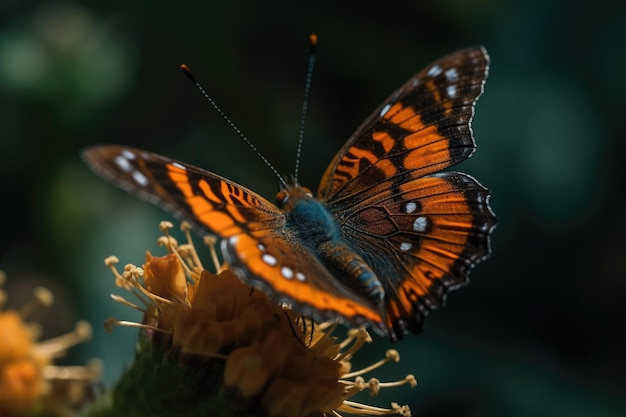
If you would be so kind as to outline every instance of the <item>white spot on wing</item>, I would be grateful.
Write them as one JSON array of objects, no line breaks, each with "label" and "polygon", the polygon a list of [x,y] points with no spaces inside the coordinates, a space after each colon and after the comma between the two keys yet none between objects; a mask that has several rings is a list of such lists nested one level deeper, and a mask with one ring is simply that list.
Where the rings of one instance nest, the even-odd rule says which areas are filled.
[{"label": "white spot on wing", "polygon": [[259,250],[259,251],[263,251],[265,250],[265,246],[261,243],[259,243],[258,242],[257,247]]},{"label": "white spot on wing", "polygon": [[413,230],[417,232],[424,232],[426,229],[428,225],[428,220],[427,218],[423,216],[418,216],[420,217],[417,217],[413,224]]},{"label": "white spot on wing", "polygon": [[456,82],[458,79],[458,71],[455,69],[457,68],[451,68],[445,71],[445,75],[449,81],[454,82]]},{"label": "white spot on wing", "polygon": [[405,207],[405,210],[407,214],[413,213],[416,209],[417,208],[417,204],[414,202],[408,202]]},{"label": "white spot on wing", "polygon": [[289,279],[290,279],[294,276],[293,271],[291,268],[284,266],[281,269],[281,274],[284,278]]},{"label": "white spot on wing", "polygon": [[171,164],[176,167],[183,170],[186,170],[186,167],[183,165],[177,162],[172,162]]},{"label": "white spot on wing", "polygon": [[400,245],[400,250],[405,252],[411,249],[412,248],[412,244],[407,242],[402,242]]},{"label": "white spot on wing", "polygon": [[140,186],[144,187],[148,185],[149,184],[149,180],[148,179],[145,175],[140,172],[135,170],[131,174],[134,181]]},{"label": "white spot on wing", "polygon": [[267,264],[271,266],[275,266],[277,263],[277,258],[272,255],[266,253],[262,255],[262,260]]},{"label": "white spot on wing", "polygon": [[136,154],[128,150],[122,150],[121,155],[124,158],[128,160],[132,160],[136,159]]},{"label": "white spot on wing", "polygon": [[229,241],[229,244],[234,245],[237,243],[238,239],[238,237],[237,236],[234,236],[230,237],[228,241]]},{"label": "white spot on wing", "polygon": [[391,104],[386,104],[383,108],[380,113],[380,117],[384,116],[388,111],[391,108]]},{"label": "white spot on wing", "polygon": [[427,73],[428,76],[435,77],[442,73],[442,68],[437,65],[432,66]]},{"label": "white spot on wing", "polygon": [[299,272],[297,272],[296,275],[297,280],[302,281],[300,282],[304,282],[306,279],[305,275],[303,273]]},{"label": "white spot on wing", "polygon": [[449,97],[455,98],[457,95],[457,89],[455,85],[449,85],[447,88],[447,93]]},{"label": "white spot on wing", "polygon": [[126,172],[130,172],[132,170],[132,166],[128,159],[120,155],[119,155],[114,158],[115,165],[116,164],[122,171]]}]

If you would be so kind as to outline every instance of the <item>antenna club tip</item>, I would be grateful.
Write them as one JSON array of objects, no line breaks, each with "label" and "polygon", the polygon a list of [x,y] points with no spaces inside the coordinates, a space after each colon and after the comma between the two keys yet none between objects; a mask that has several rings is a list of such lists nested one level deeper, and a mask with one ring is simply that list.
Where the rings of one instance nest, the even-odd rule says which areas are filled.
[{"label": "antenna club tip", "polygon": [[180,68],[187,77],[188,77],[195,85],[196,81],[190,69],[187,65],[183,63],[183,64],[180,65]]},{"label": "antenna club tip", "polygon": [[314,33],[313,33],[309,35],[309,40],[311,47],[315,47],[317,44],[318,40],[318,36]]}]

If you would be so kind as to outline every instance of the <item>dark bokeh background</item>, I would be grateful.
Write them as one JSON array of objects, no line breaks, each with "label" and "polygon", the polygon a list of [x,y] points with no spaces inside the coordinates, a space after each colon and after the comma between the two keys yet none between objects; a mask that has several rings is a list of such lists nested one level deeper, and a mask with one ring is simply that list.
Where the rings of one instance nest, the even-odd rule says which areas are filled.
[{"label": "dark bokeh background", "polygon": [[[213,97],[282,173],[293,169],[307,53],[307,36],[314,31],[320,38],[302,161],[302,183],[314,189],[326,164],[360,122],[399,85],[429,62],[456,49],[475,44],[485,44],[492,58],[491,72],[473,124],[479,151],[460,167],[493,190],[492,204],[501,221],[493,237],[493,257],[474,271],[471,286],[450,295],[447,307],[429,318],[425,334],[407,337],[397,346],[404,359],[381,375],[390,379],[412,371],[421,383],[415,390],[397,389],[381,400],[408,403],[418,416],[619,416],[626,412],[626,339],[624,332],[626,281],[626,219],[624,186],[625,48],[626,6],[578,1],[449,0],[434,2],[318,2],[308,5],[292,2],[89,1],[77,2],[0,1],[0,189],[3,226],[0,235],[0,268],[8,272],[11,301],[18,304],[34,284],[50,286],[58,297],[45,331],[48,337],[70,329],[73,321],[84,317],[96,325],[93,341],[74,352],[68,363],[77,363],[95,355],[106,360],[106,383],[112,383],[131,358],[135,333],[125,328],[106,335],[99,325],[108,317],[139,318],[107,297],[115,288],[101,260],[112,253],[125,262],[141,263],[146,249],[156,252],[157,222],[168,217],[159,210],[116,190],[90,173],[78,158],[79,149],[89,144],[113,142],[141,147],[206,167],[273,198],[276,180],[177,69],[180,62],[188,63]],[[366,362],[382,354],[388,343],[383,339],[366,348]]]}]

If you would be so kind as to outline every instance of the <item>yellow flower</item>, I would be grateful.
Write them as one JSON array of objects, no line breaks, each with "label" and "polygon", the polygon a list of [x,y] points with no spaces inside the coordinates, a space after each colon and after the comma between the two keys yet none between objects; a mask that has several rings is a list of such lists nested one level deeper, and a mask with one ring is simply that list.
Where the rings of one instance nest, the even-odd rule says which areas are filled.
[{"label": "yellow flower", "polygon": [[[397,414],[409,417],[409,408],[395,405],[388,409],[367,406],[350,400],[356,393],[366,390],[375,396],[380,388],[402,384],[415,385],[415,378],[410,375],[402,381],[394,383],[381,383],[373,377],[367,383],[361,375],[400,357],[392,350],[386,359],[360,371],[350,372],[350,360],[363,345],[371,341],[369,334],[363,329],[349,330],[347,339],[339,343],[332,334],[337,326],[331,323],[316,324],[285,307],[276,304],[263,293],[244,284],[231,272],[218,263],[213,244],[209,244],[217,275],[202,267],[190,237],[188,224],[183,223],[182,227],[188,242],[181,246],[169,235],[170,223],[164,222],[160,225],[166,236],[158,240],[170,252],[164,257],[155,257],[148,253],[142,269],[128,264],[120,274],[115,267],[116,258],[108,258],[106,263],[114,272],[118,285],[128,289],[140,298],[143,308],[118,296],[114,299],[145,312],[143,323],[124,322],[111,319],[108,323],[140,327],[143,338],[150,341],[152,348],[141,348],[147,351],[154,348],[162,349],[168,359],[178,358],[181,366],[191,373],[207,373],[212,380],[207,389],[239,410],[248,410],[243,415],[255,415],[256,410],[270,417],[338,416],[340,412],[363,415]],[[214,405],[201,406],[211,414],[224,404],[216,400]],[[170,381],[175,387],[178,382]],[[206,401],[213,401],[206,395]]]},{"label": "yellow flower", "polygon": [[[14,416],[41,410],[50,412],[53,408],[58,415],[62,414],[67,415],[72,409],[82,405],[86,401],[93,384],[100,379],[101,365],[95,361],[87,367],[61,367],[53,365],[54,358],[64,355],[69,348],[90,338],[92,329],[87,322],[78,322],[74,331],[52,339],[37,341],[39,331],[36,325],[25,320],[34,312],[53,303],[53,295],[44,288],[37,288],[32,299],[18,311],[8,310],[0,311],[0,386],[0,416]],[[7,295],[0,288],[0,304],[4,304]],[[5,276],[0,270],[0,287],[4,282]]]}]

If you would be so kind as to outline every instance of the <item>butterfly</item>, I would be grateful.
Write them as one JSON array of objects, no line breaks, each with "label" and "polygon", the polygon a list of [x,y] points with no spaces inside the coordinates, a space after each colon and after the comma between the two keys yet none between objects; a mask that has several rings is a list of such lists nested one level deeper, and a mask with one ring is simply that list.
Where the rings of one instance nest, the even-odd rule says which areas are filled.
[{"label": "butterfly", "polygon": [[408,332],[421,332],[426,314],[442,305],[447,292],[465,284],[472,268],[490,254],[490,236],[497,220],[489,204],[490,192],[470,175],[445,169],[468,158],[476,149],[471,126],[476,101],[482,93],[489,66],[489,58],[484,47],[472,47],[448,55],[434,62],[412,77],[377,108],[345,143],[324,172],[316,193],[296,183],[282,184],[273,203],[251,190],[216,174],[164,156],[124,146],[107,145],[90,147],[83,151],[83,159],[95,172],[126,190],[162,207],[177,217],[190,221],[200,232],[221,238],[221,251],[231,270],[244,282],[263,291],[278,303],[289,303],[295,311],[318,320],[334,319],[353,326],[368,325],[380,334],[388,334],[394,342]]}]

